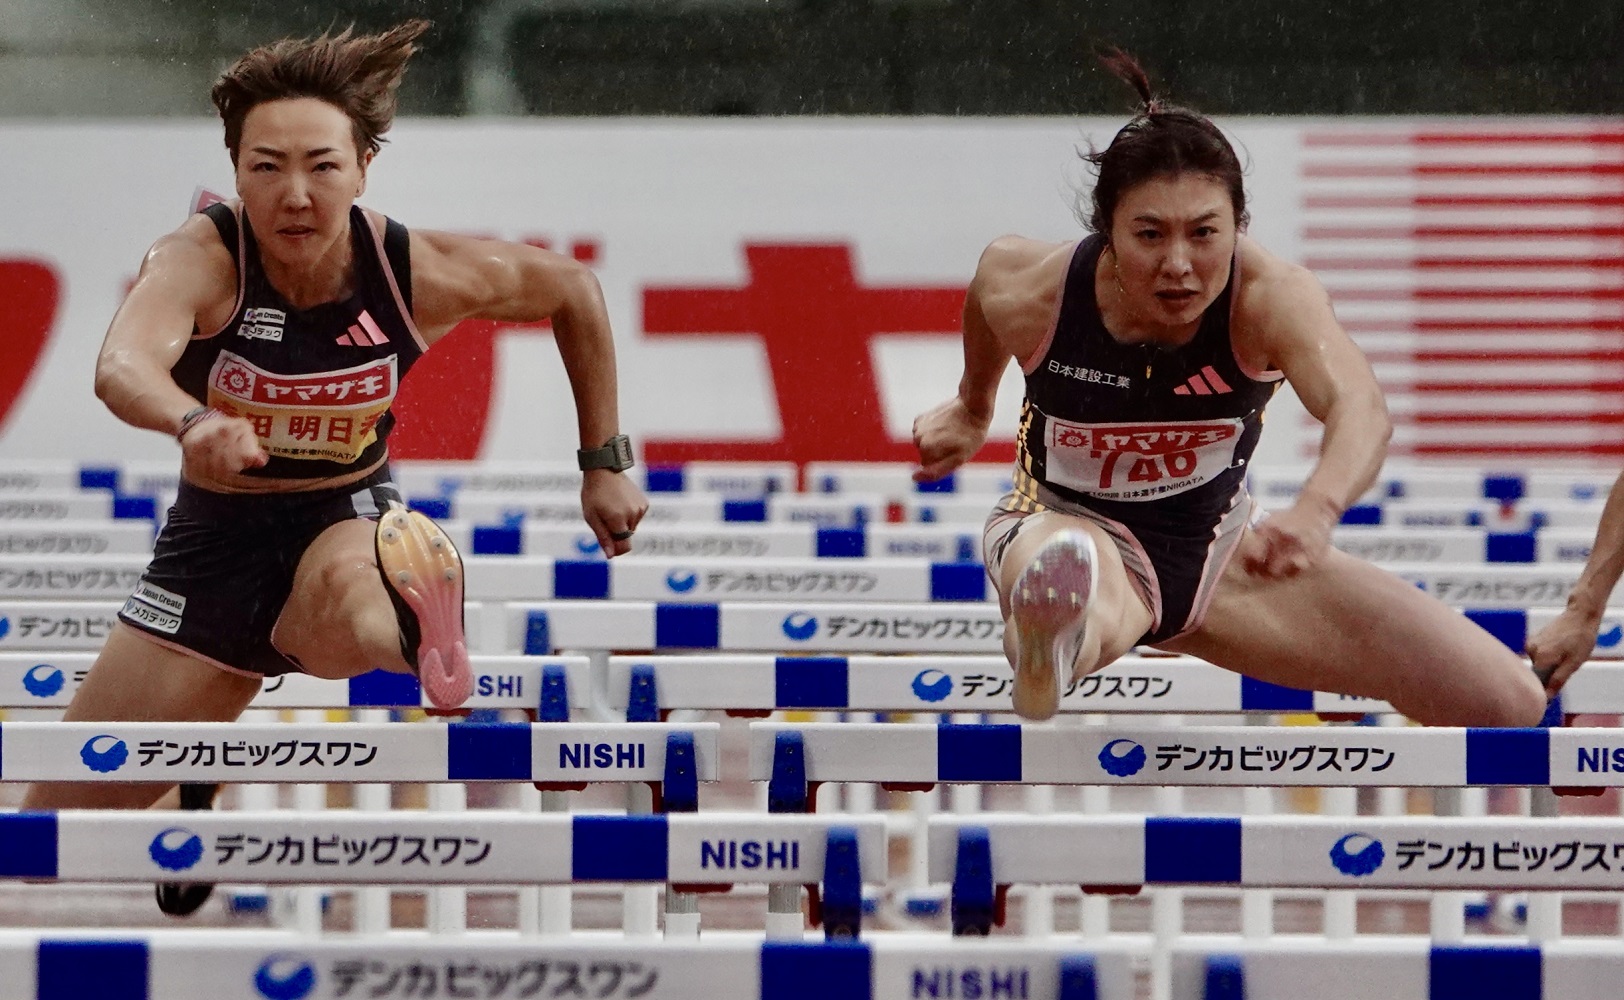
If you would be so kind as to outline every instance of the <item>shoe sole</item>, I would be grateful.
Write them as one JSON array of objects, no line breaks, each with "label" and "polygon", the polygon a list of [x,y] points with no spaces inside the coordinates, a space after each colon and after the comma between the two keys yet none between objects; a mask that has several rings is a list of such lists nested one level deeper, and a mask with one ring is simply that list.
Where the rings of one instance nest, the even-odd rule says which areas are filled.
[{"label": "shoe sole", "polygon": [[[203,906],[211,896],[215,887],[213,883],[189,883],[167,882],[155,885],[155,899],[160,910],[169,916],[178,917],[190,916]],[[180,809],[188,811],[211,810],[215,798],[219,791],[219,785],[212,783],[181,783],[178,788]]]},{"label": "shoe sole", "polygon": [[1017,658],[1012,699],[1015,712],[1028,719],[1045,720],[1057,714],[1061,693],[1069,678],[1086,629],[1088,607],[1096,584],[1097,551],[1091,536],[1078,532],[1064,532],[1048,540],[1017,579],[1011,595],[1009,627],[1014,628]]},{"label": "shoe sole", "polygon": [[411,658],[426,695],[437,709],[456,709],[473,694],[473,678],[464,632],[464,577],[462,561],[453,543],[437,525],[420,513],[396,507],[380,518],[375,539],[380,572],[399,615],[413,615],[419,636]]}]

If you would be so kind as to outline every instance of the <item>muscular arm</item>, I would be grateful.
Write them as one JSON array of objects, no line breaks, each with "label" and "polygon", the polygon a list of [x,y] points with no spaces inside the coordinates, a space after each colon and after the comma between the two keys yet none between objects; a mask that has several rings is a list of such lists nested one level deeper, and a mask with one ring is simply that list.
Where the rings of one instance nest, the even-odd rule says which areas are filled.
[{"label": "muscular arm", "polygon": [[176,385],[170,371],[184,351],[200,315],[225,291],[234,287],[233,263],[207,219],[197,215],[175,232],[158,240],[145,256],[136,280],[111,322],[96,362],[95,393],[116,417],[134,426],[174,435],[184,415],[200,403]]},{"label": "muscular arm", "polygon": [[1259,369],[1272,368],[1282,371],[1308,411],[1325,425],[1318,460],[1293,507],[1263,522],[1255,534],[1262,544],[1245,555],[1248,568],[1268,576],[1292,576],[1322,557],[1343,511],[1372,485],[1384,460],[1392,429],[1384,399],[1367,360],[1335,319],[1328,296],[1312,273],[1273,257],[1249,241],[1242,248],[1244,266],[1248,274],[1239,305],[1236,346],[1244,361]]},{"label": "muscular arm", "polygon": [[1526,650],[1548,693],[1554,695],[1595,650],[1599,626],[1612,591],[1624,572],[1624,473],[1613,484],[1600,517],[1590,554],[1561,614],[1527,641]]},{"label": "muscular arm", "polygon": [[1267,255],[1253,243],[1249,250],[1261,258],[1249,263],[1260,271],[1245,292],[1242,318],[1257,335],[1247,346],[1259,348],[1267,366],[1281,370],[1307,410],[1325,426],[1317,461],[1303,488],[1304,501],[1318,503],[1336,518],[1372,486],[1384,460],[1392,429],[1385,400],[1366,358],[1336,320],[1327,293],[1311,273]]},{"label": "muscular arm", "polygon": [[920,452],[921,466],[913,478],[922,482],[941,478],[974,455],[984,442],[993,413],[998,386],[1011,358],[1024,359],[1035,350],[1048,330],[1069,258],[1069,247],[1009,236],[995,241],[983,252],[966,295],[962,318],[964,368],[956,396],[919,416],[914,422],[914,441]]},{"label": "muscular arm", "polygon": [[613,339],[601,290],[589,268],[568,257],[523,245],[429,231],[412,232],[414,318],[431,345],[463,319],[484,319],[518,323],[550,321],[575,400],[581,446],[596,448],[618,432],[618,390]]},{"label": "muscular arm", "polygon": [[[550,320],[575,401],[581,447],[597,448],[619,433],[618,392],[615,351],[606,309],[598,281],[587,267],[570,258],[529,246],[428,231],[412,232],[414,318],[431,345],[463,319],[484,319],[520,323]],[[647,510],[647,500],[625,475],[594,469],[584,474],[582,494],[583,514],[607,557],[630,552],[630,541],[611,537],[634,529]]]}]

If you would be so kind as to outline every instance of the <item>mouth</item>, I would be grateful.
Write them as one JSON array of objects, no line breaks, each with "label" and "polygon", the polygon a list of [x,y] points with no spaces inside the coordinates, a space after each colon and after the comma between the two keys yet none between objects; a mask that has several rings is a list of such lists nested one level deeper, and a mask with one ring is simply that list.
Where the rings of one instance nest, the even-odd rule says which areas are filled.
[{"label": "mouth", "polygon": [[280,227],[277,231],[279,235],[291,238],[300,238],[312,235],[317,231],[312,227],[297,225]]},{"label": "mouth", "polygon": [[1199,290],[1173,289],[1159,291],[1155,293],[1156,298],[1166,304],[1177,307],[1185,305],[1197,298],[1199,294]]}]

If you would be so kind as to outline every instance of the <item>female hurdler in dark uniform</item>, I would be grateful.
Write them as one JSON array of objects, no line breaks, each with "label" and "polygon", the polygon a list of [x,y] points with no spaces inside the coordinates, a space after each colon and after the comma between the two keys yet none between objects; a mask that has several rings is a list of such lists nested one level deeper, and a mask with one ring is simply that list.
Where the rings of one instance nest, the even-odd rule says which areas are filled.
[{"label": "female hurdler in dark uniform", "polygon": [[[122,421],[178,437],[183,453],[181,491],[147,570],[66,715],[67,720],[233,720],[251,701],[265,677],[299,670],[323,678],[347,678],[377,668],[418,673],[432,702],[447,709],[467,700],[472,682],[462,623],[462,565],[449,540],[429,519],[401,508],[386,465],[391,401],[411,364],[461,320],[480,318],[523,323],[549,319],[575,394],[582,451],[584,516],[609,556],[625,553],[647,501],[623,472],[629,453],[619,432],[613,343],[597,279],[576,261],[527,246],[407,228],[355,204],[395,108],[395,90],[427,22],[413,21],[378,35],[282,41],[251,51],[223,74],[212,90],[236,173],[237,201],[212,206],[154,244],[106,336],[96,370],[96,393]],[[147,807],[165,790],[148,784],[58,784],[31,788],[27,807]]]},{"label": "female hurdler in dark uniform", "polygon": [[[964,314],[965,370],[957,396],[915,420],[921,479],[939,478],[975,453],[985,440],[998,382],[1012,356],[1027,379],[1014,487],[987,521],[985,558],[1006,615],[1005,649],[1015,670],[1014,709],[1030,719],[1052,716],[1067,681],[1107,665],[1138,643],[1190,654],[1276,684],[1381,698],[1425,724],[1532,726],[1543,713],[1544,695],[1527,663],[1460,614],[1394,576],[1328,546],[1341,512],[1373,483],[1391,431],[1385,403],[1367,362],[1336,321],[1325,292],[1311,273],[1274,256],[1241,233],[1246,220],[1240,165],[1230,144],[1206,117],[1158,102],[1139,66],[1120,52],[1106,62],[1139,90],[1144,110],[1090,159],[1098,170],[1088,239],[1061,245],[1005,236],[986,248],[969,289]],[[1293,506],[1263,520],[1244,486],[1244,471],[1261,429],[1263,407],[1283,378],[1325,427],[1318,462]]]}]

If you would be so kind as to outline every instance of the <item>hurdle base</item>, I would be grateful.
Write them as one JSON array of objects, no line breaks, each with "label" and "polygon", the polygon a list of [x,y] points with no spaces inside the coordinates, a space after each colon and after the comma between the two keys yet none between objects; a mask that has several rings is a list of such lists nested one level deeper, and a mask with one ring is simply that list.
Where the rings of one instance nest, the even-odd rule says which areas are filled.
[{"label": "hurdle base", "polygon": [[1550,789],[1554,795],[1564,797],[1591,797],[1603,795],[1608,789],[1600,786],[1554,786]]},{"label": "hurdle base", "polygon": [[1079,887],[1084,894],[1092,895],[1135,896],[1140,895],[1144,888],[1143,884],[1125,885],[1103,885],[1080,885]]},{"label": "hurdle base", "polygon": [[588,786],[589,782],[535,782],[533,787],[542,792],[584,792]]}]

